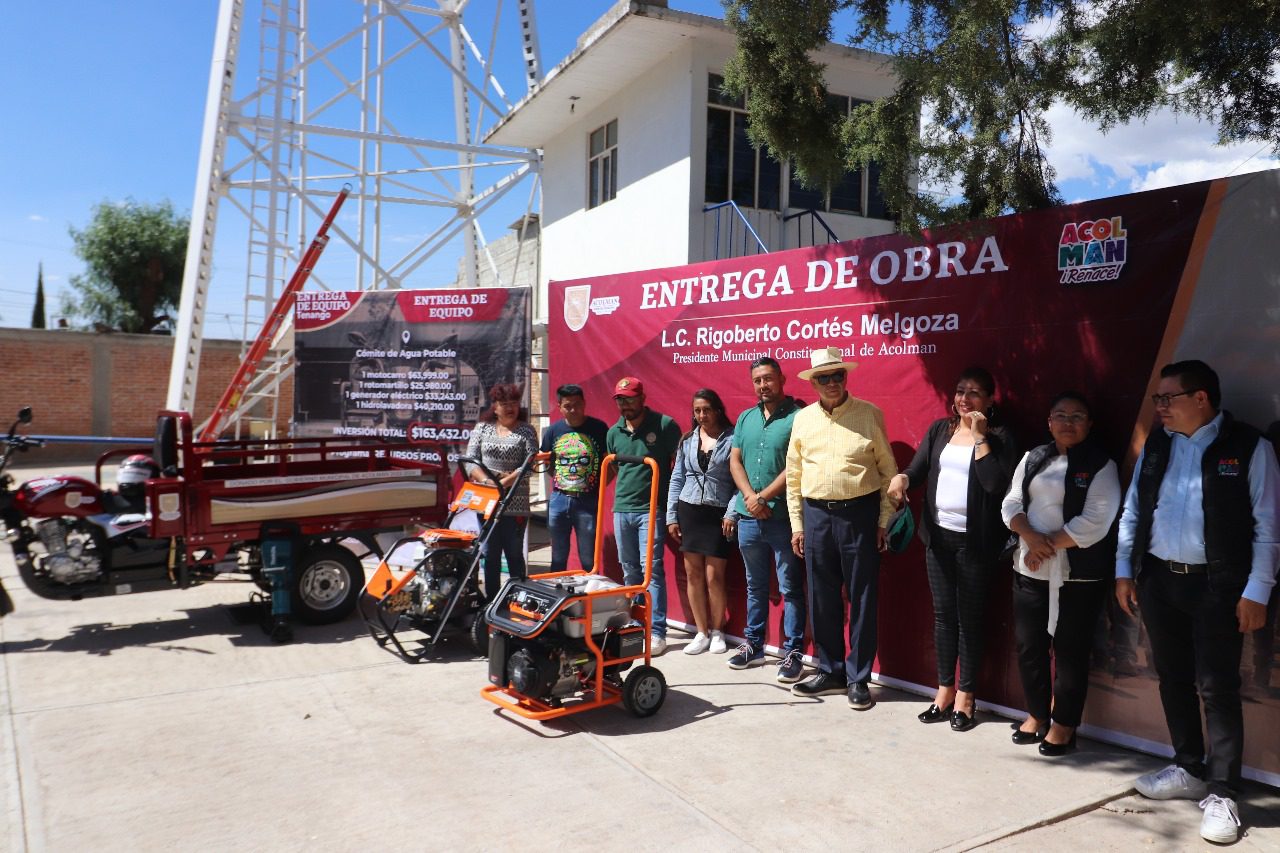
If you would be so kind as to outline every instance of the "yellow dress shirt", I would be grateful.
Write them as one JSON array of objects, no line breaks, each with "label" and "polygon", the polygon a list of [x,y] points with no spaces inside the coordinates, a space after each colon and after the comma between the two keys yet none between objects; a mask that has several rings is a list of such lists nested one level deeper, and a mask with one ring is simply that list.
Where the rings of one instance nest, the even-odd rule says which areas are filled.
[{"label": "yellow dress shirt", "polygon": [[883,413],[871,403],[850,396],[830,413],[819,402],[805,407],[795,415],[787,455],[786,474],[787,504],[793,532],[803,531],[802,498],[829,500],[848,500],[878,491],[880,495],[879,527],[886,527],[895,507],[887,495],[888,484],[898,471],[885,431]]}]

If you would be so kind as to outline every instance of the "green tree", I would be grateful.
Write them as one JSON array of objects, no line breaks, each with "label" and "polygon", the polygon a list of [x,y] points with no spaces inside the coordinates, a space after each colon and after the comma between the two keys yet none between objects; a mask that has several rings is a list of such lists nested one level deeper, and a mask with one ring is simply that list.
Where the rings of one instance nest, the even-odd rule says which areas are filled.
[{"label": "green tree", "polygon": [[1280,5],[1272,0],[1236,0],[1220,3],[1193,3],[1186,0],[1131,0],[1106,6],[1103,14],[1073,17],[1057,37],[1077,52],[1073,85],[1063,96],[1085,115],[1100,122],[1103,128],[1144,116],[1163,106],[1216,123],[1220,142],[1260,141],[1280,153],[1280,82],[1275,71],[1280,58]]},{"label": "green tree", "polygon": [[64,294],[62,310],[68,315],[86,321],[85,325],[136,333],[147,333],[170,318],[168,312],[176,309],[180,297],[189,222],[188,218],[177,215],[168,201],[155,204],[142,204],[131,199],[119,204],[104,202],[94,207],[90,223],[82,230],[70,229],[77,256],[87,265],[86,274],[69,279],[73,294]]},{"label": "green tree", "polygon": [[36,329],[46,329],[45,297],[43,285],[42,262],[38,266],[37,286],[31,324],[31,328]]},{"label": "green tree", "polygon": [[[777,158],[790,158],[808,187],[827,186],[840,171],[874,161],[882,166],[880,192],[906,229],[1051,205],[1061,202],[1044,148],[1051,139],[1045,112],[1058,100],[1105,129],[1168,108],[1217,123],[1220,142],[1259,141],[1280,152],[1280,3],[1270,0],[1206,3],[1187,0],[1135,0],[1102,4],[1062,0],[725,0],[726,19],[737,35],[737,50],[725,73],[726,89],[747,96],[750,138]],[[885,53],[899,82],[893,95],[857,109],[846,120],[833,114],[821,99],[821,67],[810,54],[830,38],[834,14],[851,10],[857,21],[849,43]],[[951,187],[955,197],[945,202],[912,187]]]},{"label": "green tree", "polygon": [[[774,157],[790,157],[803,183],[811,187],[829,185],[842,171],[875,161],[881,167],[880,190],[905,229],[1041,207],[1061,202],[1044,149],[1051,136],[1044,115],[1067,78],[1073,53],[1036,41],[1023,23],[1062,10],[1063,4],[1045,0],[1006,0],[984,3],[943,0],[814,0],[797,4],[788,0],[726,0],[726,19],[737,34],[737,51],[725,71],[726,87],[747,97],[751,141],[767,146]],[[809,54],[830,38],[832,16],[852,8],[860,21],[849,43],[885,53],[899,83],[892,96],[856,108],[848,118],[836,117],[824,104],[821,66]],[[943,201],[915,186],[953,186],[959,200]]]}]

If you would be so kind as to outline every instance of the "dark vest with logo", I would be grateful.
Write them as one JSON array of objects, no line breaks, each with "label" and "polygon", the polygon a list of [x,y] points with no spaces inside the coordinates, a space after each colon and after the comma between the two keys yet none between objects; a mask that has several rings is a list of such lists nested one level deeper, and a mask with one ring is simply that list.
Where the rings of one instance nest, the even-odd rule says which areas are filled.
[{"label": "dark vest with logo", "polygon": [[[1205,549],[1210,573],[1241,582],[1247,581],[1252,561],[1252,543],[1255,523],[1249,489],[1248,474],[1252,455],[1257,448],[1260,432],[1247,424],[1236,421],[1224,410],[1217,438],[1205,449],[1201,467]],[[1135,566],[1148,549],[1152,522],[1158,500],[1159,490],[1171,456],[1172,438],[1164,429],[1156,428],[1147,439],[1141,467],[1137,475],[1137,494],[1138,508],[1132,552]]]},{"label": "dark vest with logo", "polygon": [[[1098,473],[1112,460],[1106,452],[1088,440],[1069,449],[1067,455],[1067,469],[1064,486],[1063,513],[1064,524],[1082,513],[1090,486]],[[1115,567],[1117,527],[1114,522],[1106,537],[1088,548],[1071,548],[1066,550],[1072,579],[1108,579],[1114,577]],[[1024,468],[1023,493],[1024,507],[1029,507],[1031,501],[1029,488],[1032,480],[1048,463],[1059,455],[1055,444],[1051,442],[1030,451]]]}]

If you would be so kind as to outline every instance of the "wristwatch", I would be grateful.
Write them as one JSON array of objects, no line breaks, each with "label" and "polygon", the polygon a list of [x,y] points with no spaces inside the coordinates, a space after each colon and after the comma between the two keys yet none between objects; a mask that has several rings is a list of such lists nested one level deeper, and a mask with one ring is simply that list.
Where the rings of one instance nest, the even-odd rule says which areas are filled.
[{"label": "wristwatch", "polygon": [[987,444],[987,439],[983,438],[974,440],[974,446],[976,447]]}]

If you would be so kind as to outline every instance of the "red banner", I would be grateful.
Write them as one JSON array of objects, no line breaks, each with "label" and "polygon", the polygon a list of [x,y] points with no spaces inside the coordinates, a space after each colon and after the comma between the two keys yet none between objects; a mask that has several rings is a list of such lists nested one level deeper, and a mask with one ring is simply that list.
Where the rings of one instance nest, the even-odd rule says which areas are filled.
[{"label": "red banner", "polygon": [[[968,365],[984,365],[998,378],[1000,405],[1025,446],[1041,441],[1047,400],[1066,387],[1086,391],[1098,412],[1096,431],[1121,456],[1137,418],[1209,184],[1200,184],[981,222],[915,237],[898,235],[688,266],[553,284],[550,323],[552,382],[578,381],[596,406],[604,406],[616,378],[629,373],[646,381],[650,406],[688,423],[691,393],[700,386],[714,387],[734,412],[753,404],[748,364],[762,354],[778,359],[788,377],[808,366],[811,350],[835,344],[860,364],[850,379],[850,393],[880,405],[904,463],[932,421],[945,413],[957,374]],[[793,378],[786,389],[795,396],[814,400],[811,389]]]},{"label": "red banner", "polygon": [[[811,402],[817,395],[796,377],[815,348],[836,345],[859,366],[850,376],[849,392],[881,407],[900,467],[905,466],[932,421],[946,414],[958,374],[971,364],[987,367],[998,380],[998,405],[1023,449],[1045,442],[1048,401],[1061,390],[1080,390],[1093,402],[1096,435],[1121,463],[1127,479],[1134,436],[1144,436],[1151,412],[1144,404],[1154,370],[1173,357],[1200,357],[1250,376],[1270,359],[1246,333],[1189,354],[1178,350],[1184,330],[1210,327],[1207,288],[1228,285],[1239,254],[1210,252],[1218,215],[1231,204],[1226,181],[1183,186],[972,223],[913,236],[896,235],[679,267],[552,283],[549,324],[551,385],[574,381],[584,387],[591,413],[613,424],[612,386],[619,377],[632,374],[645,382],[649,406],[689,425],[692,392],[706,386],[720,392],[733,416],[755,402],[749,379],[750,361],[765,354],[781,362],[790,394]],[[930,597],[918,542],[906,554],[886,559],[881,581],[879,673],[927,686],[936,684]],[[1007,564],[991,587],[987,654],[978,697],[1005,706],[1022,707],[1022,692],[1013,660]],[[1129,740],[1154,749],[1167,740],[1152,679],[1144,680],[1142,710],[1095,695],[1085,722],[1127,734]],[[682,619],[683,572],[677,552],[666,559],[673,618]],[[731,564],[731,630],[740,635],[745,604],[741,569]],[[1249,764],[1280,771],[1276,747],[1250,744]],[[1261,251],[1276,223],[1259,223],[1250,251]],[[1248,220],[1263,215],[1242,206],[1231,214]],[[1259,192],[1277,183],[1273,172],[1264,185],[1239,184]],[[778,610],[770,618],[769,640],[777,639]],[[1255,330],[1256,341],[1275,339],[1272,331]],[[1244,303],[1226,310],[1251,311]]]}]

